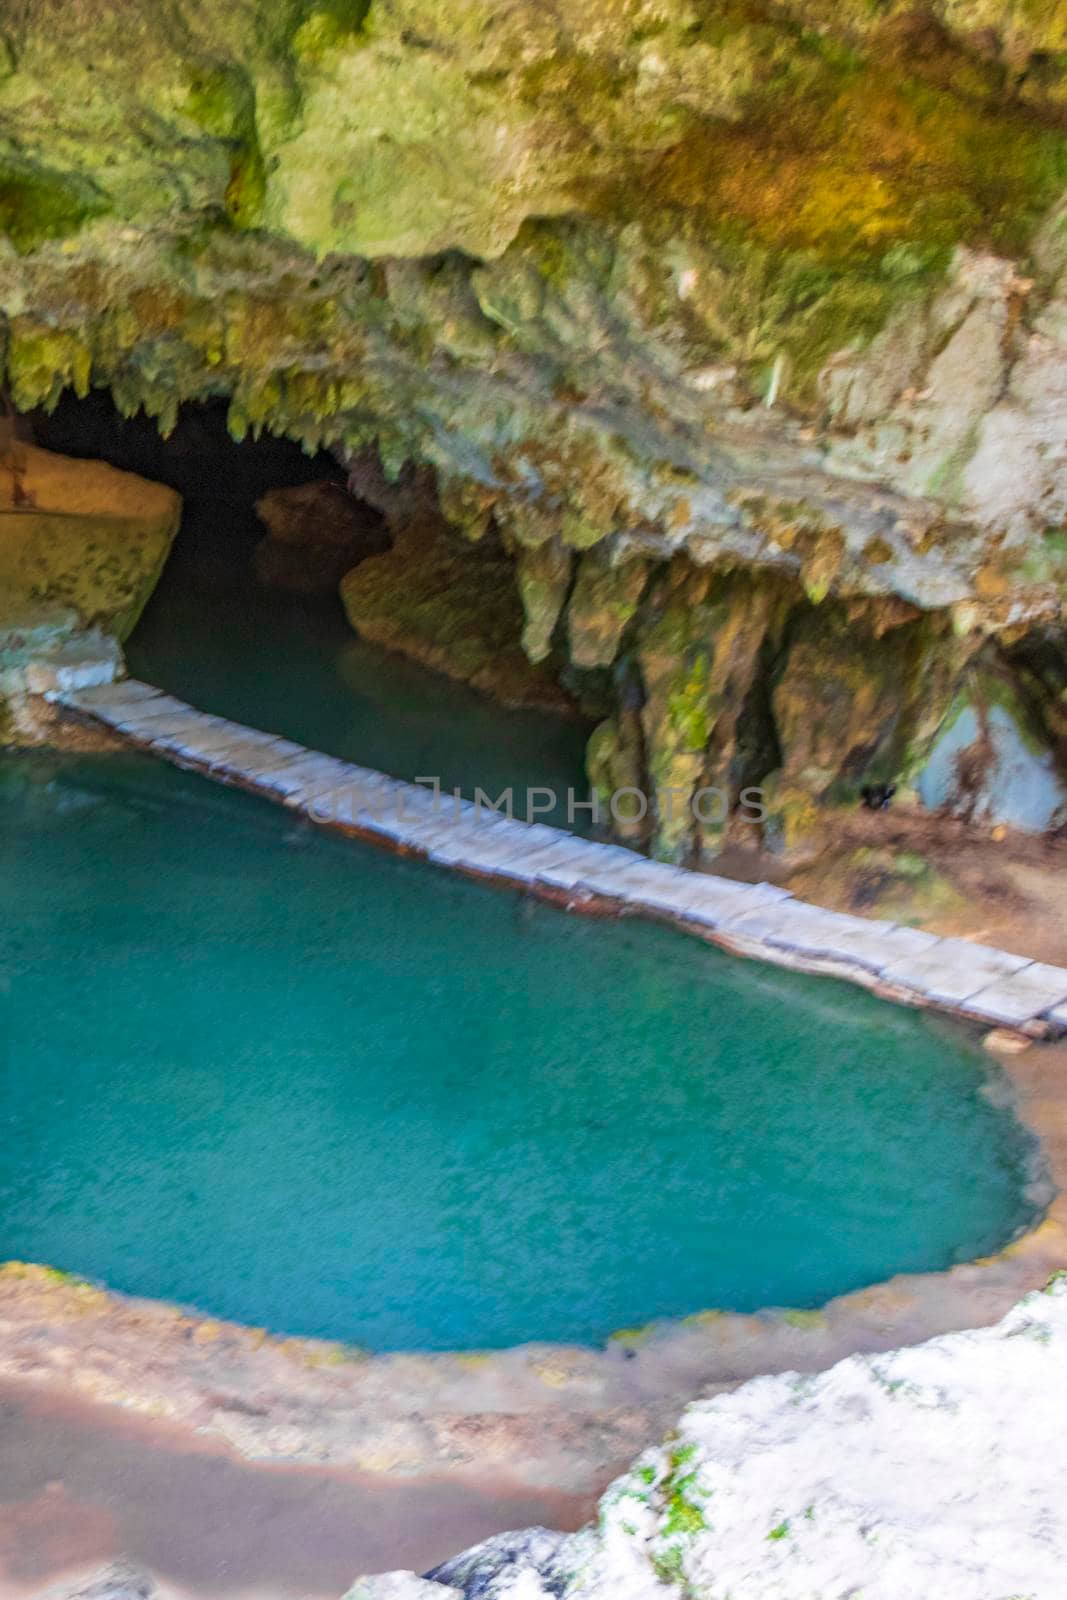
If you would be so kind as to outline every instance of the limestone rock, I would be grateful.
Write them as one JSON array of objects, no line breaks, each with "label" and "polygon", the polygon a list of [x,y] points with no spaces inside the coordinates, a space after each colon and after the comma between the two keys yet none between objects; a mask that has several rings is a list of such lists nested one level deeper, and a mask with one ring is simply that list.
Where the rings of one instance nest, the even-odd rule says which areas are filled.
[{"label": "limestone rock", "polygon": [[358,1579],[346,1593],[342,1600],[461,1600],[462,1591],[441,1583],[421,1578],[408,1571],[397,1571]]},{"label": "limestone rock", "polygon": [[519,548],[516,558],[518,587],[526,619],[522,634],[522,643],[528,659],[535,664],[544,660],[550,653],[553,633],[565,601],[571,578],[572,555],[554,539],[538,546]]},{"label": "limestone rock", "polygon": [[559,1591],[557,1564],[560,1554],[570,1542],[565,1535],[542,1527],[495,1536],[434,1570],[428,1576],[440,1583],[453,1585],[468,1600],[546,1600]]},{"label": "limestone rock", "polygon": [[636,614],[641,596],[648,582],[649,569],[646,561],[633,558],[613,562],[598,550],[587,554],[581,560],[575,586],[568,608],[569,649],[571,659],[578,667],[591,668],[610,666],[616,657],[624,632]]},{"label": "limestone rock", "polygon": [[[502,13],[487,0],[400,4],[176,0],[173,18],[150,0],[66,6],[23,0],[0,75],[0,225],[12,243],[0,256],[8,384],[21,409],[53,404],[64,388],[106,383],[125,412],[143,405],[168,428],[182,398],[229,395],[235,434],[267,426],[350,457],[372,445],[392,474],[418,461],[520,543],[612,544],[660,557],[684,548],[700,563],[724,558],[801,578],[806,559],[777,533],[803,522],[812,546],[831,541],[834,593],[897,594],[925,608],[973,602],[1002,626],[999,608],[973,588],[995,534],[979,503],[996,464],[1020,449],[1028,463],[1015,508],[1031,528],[1056,465],[1022,436],[1045,439],[1046,362],[1010,392],[1029,317],[1040,339],[1057,343],[1043,308],[1053,251],[1035,285],[1024,268],[1059,204],[1066,177],[1057,114],[1066,94],[1056,5],[940,0],[920,19],[895,7],[807,0],[707,16],[676,0],[652,9],[612,0],[551,15],[527,0]],[[1020,616],[1059,604],[1020,570],[1009,586]],[[1010,397],[972,477],[967,464],[1005,379]],[[828,417],[865,434],[889,410],[881,437],[845,440],[823,426]],[[137,38],[138,79],[129,92],[129,39]]]},{"label": "limestone rock", "polygon": [[270,490],[257,501],[256,512],[269,531],[254,551],[254,564],[261,583],[302,595],[335,594],[343,576],[367,556],[384,552],[390,544],[381,515],[349,494],[343,484],[327,479],[295,487]]},{"label": "limestone rock", "polygon": [[41,605],[74,607],[85,626],[99,626],[121,641],[132,631],[166,561],[181,515],[181,498],[173,490],[97,461],[76,460],[26,445],[17,445],[15,474],[0,462],[0,621]]},{"label": "limestone rock", "polygon": [[157,1593],[156,1585],[150,1577],[124,1561],[120,1561],[84,1579],[79,1579],[48,1590],[38,1600],[151,1600]]},{"label": "limestone rock", "polygon": [[52,716],[39,697],[110,682],[124,673],[124,659],[118,642],[98,628],[83,628],[76,610],[57,606],[30,607],[0,623],[0,744],[31,744],[50,741],[54,733]]},{"label": "limestone rock", "polygon": [[918,781],[919,796],[930,809],[947,808],[950,812],[982,825],[1004,824],[1031,831],[1048,831],[1067,823],[1067,773],[1008,671],[988,665],[969,673],[945,720]]},{"label": "limestone rock", "polygon": [[[601,823],[621,839],[644,843],[655,819],[648,815],[645,746],[640,716],[635,709],[623,706],[616,715],[601,722],[590,736],[586,750],[586,770],[592,787],[599,799],[601,808]],[[628,790],[637,792],[629,795],[621,793]],[[642,804],[637,796],[643,796],[646,804]]]},{"label": "limestone rock", "polygon": [[1034,551],[1035,568],[1033,575],[1064,583],[1067,567],[1053,539],[1067,517],[1067,446],[1062,421],[1067,400],[1067,273],[1065,269],[1025,337],[1020,333],[1018,354],[1005,388],[979,418],[973,452],[962,474],[962,504],[967,514],[1006,531],[1012,544]]},{"label": "limestone rock", "polygon": [[[866,430],[853,439],[832,445],[831,461],[882,478],[907,494],[956,497],[961,471],[974,446],[974,434],[982,418],[996,405],[1004,387],[1019,278],[1010,261],[961,249],[957,254],[944,287],[929,307],[904,306],[861,362],[864,377],[851,376],[849,397],[840,413],[840,421],[865,422]],[[841,382],[841,368],[831,379],[831,389]],[[896,387],[892,408],[887,382]]]},{"label": "limestone rock", "polygon": [[770,816],[768,836],[787,852],[817,837],[820,805],[855,804],[863,784],[905,781],[918,769],[951,698],[966,659],[966,647],[928,618],[905,621],[878,633],[876,616],[851,618],[829,601],[823,606],[798,613],[790,625],[784,662],[778,669],[772,700],[776,734],[783,762],[766,786]]},{"label": "limestone rock", "polygon": [[467,543],[444,525],[425,517],[395,527],[393,549],[368,559],[344,577],[340,591],[347,615],[360,635],[416,659],[509,705],[568,710],[571,702],[548,665],[531,665],[522,648],[523,617],[513,561],[499,546]]},{"label": "limestone rock", "polygon": [[[726,1594],[790,1600],[861,1593],[869,1600],[936,1594],[948,1600],[987,1600],[993,1595],[1051,1600],[1060,1593],[1067,1554],[1067,1527],[1061,1514],[1067,1486],[1062,1439],[1067,1423],[1067,1397],[1060,1376],[1067,1345],[1067,1277],[1060,1274],[1046,1291],[1029,1295],[996,1326],[946,1335],[914,1348],[848,1358],[824,1373],[756,1378],[729,1393],[689,1406],[667,1444],[646,1452],[602,1497],[596,1525],[545,1550],[535,1529],[528,1553],[508,1535],[438,1569],[471,1597],[589,1600],[707,1600]],[[493,1587],[504,1574],[512,1587]]]},{"label": "limestone rock", "polygon": [[[558,12],[525,0],[502,10],[487,0],[333,0],[68,3],[23,0],[0,61],[0,299],[6,384],[18,409],[53,406],[64,389],[106,385],[125,414],[142,407],[169,429],[182,399],[227,396],[234,437],[267,427],[334,454],[368,484],[399,545],[345,579],[350,611],[366,632],[517,704],[560,704],[551,650],[570,648],[574,670],[644,680],[641,740],[630,739],[618,703],[597,708],[644,764],[649,789],[737,788],[774,770],[777,635],[806,603],[840,605],[864,653],[868,602],[972,642],[1058,626],[1067,596],[1063,435],[1067,45],[1053,0],[935,0],[923,10],[858,0],[773,0],[762,8],[598,0]],[[864,695],[837,762],[798,726],[787,727],[779,815],[819,806],[865,762],[860,722],[881,713]],[[937,652],[927,653],[931,695],[887,713],[870,758],[901,777],[945,707]],[[782,598],[722,622],[703,593],[682,616],[706,572]],[[718,840],[683,814],[652,817],[655,848],[673,859]],[[139,578],[125,603],[90,616],[69,582],[50,594],[122,634],[144,596]],[[303,581],[311,562],[275,538],[260,558],[276,579]],[[138,82],[129,86],[129,39],[137,39]],[[324,546],[318,583],[337,571]]]},{"label": "limestone rock", "polygon": [[[649,781],[655,797],[655,853],[669,859],[680,859],[705,837],[709,843],[722,832],[735,796],[733,765],[740,718],[756,674],[761,646],[772,624],[777,602],[775,589],[695,568],[678,558],[654,585],[638,626],[635,653],[646,694],[642,714]],[[698,788],[714,789],[694,814],[689,801]]]}]

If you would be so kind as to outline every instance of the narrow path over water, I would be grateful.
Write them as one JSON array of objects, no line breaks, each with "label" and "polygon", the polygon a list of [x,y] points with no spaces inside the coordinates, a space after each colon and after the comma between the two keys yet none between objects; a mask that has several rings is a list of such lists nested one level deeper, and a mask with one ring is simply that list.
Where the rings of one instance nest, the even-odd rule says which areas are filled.
[{"label": "narrow path over water", "polygon": [[[520,816],[527,787],[547,786],[564,797],[568,788],[585,797],[584,748],[591,726],[583,720],[503,708],[478,693],[355,636],[337,600],[302,600],[265,589],[254,578],[247,532],[225,525],[226,507],[191,507],[163,578],[126,650],[132,673],[208,710],[254,727],[268,728],[303,744],[409,781],[421,776],[438,776],[444,789],[458,788],[470,799],[479,785],[493,797],[513,785]],[[566,799],[544,818],[566,826]]]}]

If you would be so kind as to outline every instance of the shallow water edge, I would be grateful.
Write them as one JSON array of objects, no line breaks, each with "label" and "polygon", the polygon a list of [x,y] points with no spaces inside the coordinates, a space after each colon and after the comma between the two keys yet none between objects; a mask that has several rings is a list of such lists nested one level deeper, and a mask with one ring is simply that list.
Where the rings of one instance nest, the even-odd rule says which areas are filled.
[{"label": "shallow water edge", "polygon": [[[822,1370],[848,1354],[886,1350],[959,1328],[990,1323],[1067,1261],[1067,1045],[1038,1045],[1000,1063],[1001,1080],[1012,1086],[1018,1117],[1039,1141],[1052,1200],[1041,1222],[996,1255],[939,1272],[901,1276],[833,1299],[819,1311],[769,1310],[750,1315],[712,1310],[620,1334],[601,1349],[543,1342],[490,1352],[370,1355],[330,1341],[272,1336],[265,1331],[194,1314],[162,1301],[127,1298],[43,1267],[10,1263],[0,1270],[0,1376],[17,1383],[60,1384],[68,1393],[188,1426],[225,1442],[250,1460],[319,1464],[411,1478],[474,1479],[497,1471],[530,1488],[585,1494],[597,1491],[649,1441],[661,1435],[687,1401],[762,1373]],[[619,907],[606,897],[560,894],[561,903],[592,916],[615,916]],[[667,916],[683,930],[722,943],[713,933]]]},{"label": "shallow water edge", "polygon": [[994,1256],[936,1273],[907,1275],[834,1299],[819,1311],[770,1310],[752,1315],[710,1311],[619,1335],[602,1348],[533,1343],[501,1351],[370,1355],[327,1341],[274,1337],[263,1331],[188,1313],[164,1302],[125,1298],[45,1267],[10,1262],[0,1270],[0,1377],[13,1382],[57,1384],[78,1396],[191,1427],[256,1460],[329,1465],[403,1477],[473,1480],[495,1470],[532,1489],[582,1494],[597,1491],[647,1443],[662,1433],[687,1401],[767,1372],[823,1370],[850,1353],[883,1351],[962,1328],[990,1324],[1067,1262],[1067,1045],[1036,1045],[1001,1064],[1022,1121],[1037,1136],[1054,1196],[1039,1224]]}]

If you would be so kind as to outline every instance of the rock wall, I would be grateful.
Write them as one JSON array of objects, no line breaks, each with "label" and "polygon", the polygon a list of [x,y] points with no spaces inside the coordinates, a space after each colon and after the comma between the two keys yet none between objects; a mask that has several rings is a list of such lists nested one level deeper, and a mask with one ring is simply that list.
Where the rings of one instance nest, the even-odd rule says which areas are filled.
[{"label": "rock wall", "polygon": [[83,462],[37,448],[7,430],[0,430],[0,744],[50,742],[55,736],[54,724],[37,697],[52,690],[110,681],[124,669],[120,642],[131,632],[160,575],[178,527],[182,499],[170,489],[95,461]]},{"label": "rock wall", "polygon": [[[859,0],[584,0],[560,14],[523,0],[505,11],[486,0],[175,0],[25,0],[0,22],[0,295],[7,376],[17,406],[51,405],[65,387],[107,386],[124,412],[143,406],[169,429],[183,400],[228,395],[233,433],[270,427],[359,464],[370,452],[387,478],[432,473],[441,514],[466,539],[489,539],[513,561],[525,615],[514,623],[530,660],[568,659],[581,693],[605,713],[589,761],[598,783],[636,774],[647,788],[768,786],[771,838],[786,848],[818,831],[823,813],[868,781],[908,783],[980,650],[1028,696],[1058,762],[1058,694],[1016,654],[1064,656],[1061,612],[1067,573],[1067,453],[1061,424],[1067,355],[1067,32],[1058,0],[934,0],[920,16],[906,3]],[[690,828],[657,805],[642,825],[663,855],[718,848],[729,820]]]},{"label": "rock wall", "polygon": [[0,623],[15,624],[25,614],[49,606],[74,609],[84,626],[98,627],[122,641],[132,631],[157,581],[178,528],[182,501],[175,491],[96,461],[78,461],[19,442],[5,458],[0,450]]}]

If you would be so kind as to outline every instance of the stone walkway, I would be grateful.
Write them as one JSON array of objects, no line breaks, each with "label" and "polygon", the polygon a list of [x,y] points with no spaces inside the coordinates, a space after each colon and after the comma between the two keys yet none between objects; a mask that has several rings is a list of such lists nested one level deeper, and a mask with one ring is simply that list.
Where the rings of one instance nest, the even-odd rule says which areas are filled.
[{"label": "stone walkway", "polygon": [[630,850],[589,840],[554,827],[510,819],[480,806],[306,749],[295,743],[200,711],[150,685],[129,679],[85,688],[56,688],[47,696],[67,713],[103,724],[129,742],[175,764],[282,804],[316,823],[424,856],[434,863],[587,909],[602,906],[668,920],[727,949],[785,967],[843,977],[903,1003],[944,1008],[977,1022],[1014,1028],[1038,1037],[1067,1032],[1067,970],[957,938],[943,938],[911,927],[833,912],[795,899],[788,891],[763,883],[752,885],[654,862]]}]

